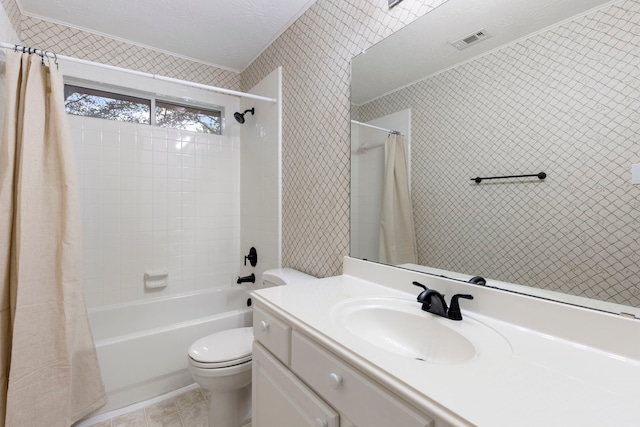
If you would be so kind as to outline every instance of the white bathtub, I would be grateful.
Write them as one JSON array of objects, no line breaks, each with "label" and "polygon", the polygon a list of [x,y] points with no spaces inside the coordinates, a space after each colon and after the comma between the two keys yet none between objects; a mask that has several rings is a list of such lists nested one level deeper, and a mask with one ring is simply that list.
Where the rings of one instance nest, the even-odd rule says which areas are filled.
[{"label": "white bathtub", "polygon": [[119,304],[89,310],[89,318],[95,341],[103,378],[108,395],[108,403],[97,411],[92,416],[148,399],[193,383],[193,379],[187,369],[187,349],[194,341],[207,335],[227,329],[252,325],[252,309],[246,304],[250,294],[240,288],[223,288],[139,302]]}]

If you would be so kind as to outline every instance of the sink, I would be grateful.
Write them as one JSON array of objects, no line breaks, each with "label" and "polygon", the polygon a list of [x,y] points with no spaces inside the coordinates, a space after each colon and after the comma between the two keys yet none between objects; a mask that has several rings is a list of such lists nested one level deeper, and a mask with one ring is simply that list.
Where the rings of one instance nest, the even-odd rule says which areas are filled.
[{"label": "sink", "polygon": [[357,340],[363,341],[387,352],[415,360],[444,364],[464,363],[492,353],[505,353],[510,348],[505,340],[493,330],[466,315],[462,321],[453,321],[422,311],[419,303],[402,299],[386,298],[361,298],[345,301],[336,305],[333,309],[332,316],[334,322],[343,327]]}]

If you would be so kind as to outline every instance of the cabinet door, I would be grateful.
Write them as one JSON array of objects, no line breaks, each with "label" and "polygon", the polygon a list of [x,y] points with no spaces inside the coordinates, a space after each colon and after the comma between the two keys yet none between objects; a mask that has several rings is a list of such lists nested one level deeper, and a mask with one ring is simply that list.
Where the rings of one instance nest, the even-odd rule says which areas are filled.
[{"label": "cabinet door", "polygon": [[309,389],[271,355],[258,343],[254,341],[253,348],[252,386],[253,414],[252,427],[339,427],[339,417],[337,413]]}]

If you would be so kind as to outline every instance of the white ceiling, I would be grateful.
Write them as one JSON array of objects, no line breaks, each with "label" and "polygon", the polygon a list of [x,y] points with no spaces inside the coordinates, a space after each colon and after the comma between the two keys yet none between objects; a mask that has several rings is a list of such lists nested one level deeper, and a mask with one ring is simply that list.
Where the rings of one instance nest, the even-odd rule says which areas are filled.
[{"label": "white ceiling", "polygon": [[[566,20],[618,0],[450,0],[431,12],[356,57],[352,63],[352,103],[360,105],[456,65]],[[460,51],[450,43],[481,29],[488,33],[491,37]]]},{"label": "white ceiling", "polygon": [[212,65],[237,71],[242,71],[289,26],[313,4],[316,0],[103,0],[99,1],[85,0],[17,0],[20,9],[26,15],[58,23],[147,47],[153,48]]}]

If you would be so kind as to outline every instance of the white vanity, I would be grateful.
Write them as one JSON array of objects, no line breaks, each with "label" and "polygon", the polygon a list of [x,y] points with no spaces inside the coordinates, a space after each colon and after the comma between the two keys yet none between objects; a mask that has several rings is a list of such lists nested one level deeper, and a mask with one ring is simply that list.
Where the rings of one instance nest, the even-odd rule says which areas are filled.
[{"label": "white vanity", "polygon": [[[264,289],[254,293],[253,406],[253,427],[348,426],[368,427],[519,426],[631,426],[640,424],[640,324],[637,320],[460,282],[346,257],[343,275],[302,284]],[[450,297],[457,293],[473,294],[473,301],[460,300],[463,320],[454,321],[422,311],[416,297],[421,290],[411,284],[417,281]]]}]

